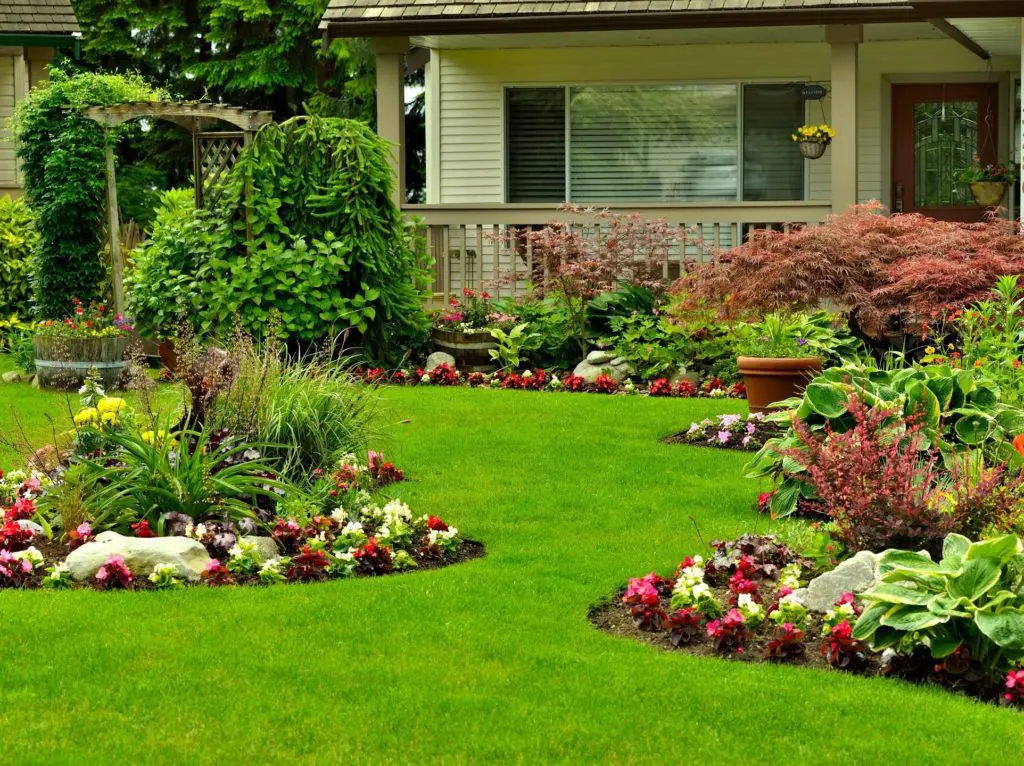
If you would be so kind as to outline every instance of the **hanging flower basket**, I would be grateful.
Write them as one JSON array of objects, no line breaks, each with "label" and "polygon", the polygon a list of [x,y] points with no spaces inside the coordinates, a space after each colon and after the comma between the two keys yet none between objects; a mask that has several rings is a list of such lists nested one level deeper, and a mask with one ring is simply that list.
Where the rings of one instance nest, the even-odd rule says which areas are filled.
[{"label": "hanging flower basket", "polygon": [[969,184],[970,190],[976,204],[985,207],[996,207],[1000,206],[1008,190],[1008,183],[1001,181],[976,181]]},{"label": "hanging flower basket", "polygon": [[835,130],[823,122],[819,125],[805,125],[798,128],[796,133],[792,135],[793,141],[797,143],[802,156],[807,159],[818,159],[823,156],[828,146],[836,135]]},{"label": "hanging flower basket", "polygon": [[813,160],[821,158],[824,154],[828,145],[827,143],[818,141],[800,141],[798,144],[801,154],[804,158]]}]

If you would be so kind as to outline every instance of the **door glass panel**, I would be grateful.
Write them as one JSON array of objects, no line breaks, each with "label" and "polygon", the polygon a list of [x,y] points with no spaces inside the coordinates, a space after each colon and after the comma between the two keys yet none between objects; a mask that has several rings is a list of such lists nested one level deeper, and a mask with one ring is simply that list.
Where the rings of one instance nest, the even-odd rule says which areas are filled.
[{"label": "door glass panel", "polygon": [[972,199],[967,185],[957,183],[956,177],[961,170],[969,166],[978,152],[978,123],[979,107],[977,102],[962,101],[941,103],[923,102],[914,104],[915,187],[915,207],[938,207],[970,205]]}]

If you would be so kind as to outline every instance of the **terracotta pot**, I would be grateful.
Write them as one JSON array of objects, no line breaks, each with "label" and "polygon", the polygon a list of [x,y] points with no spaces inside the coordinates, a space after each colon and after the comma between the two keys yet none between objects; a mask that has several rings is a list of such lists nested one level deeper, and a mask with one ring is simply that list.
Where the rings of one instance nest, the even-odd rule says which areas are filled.
[{"label": "terracotta pot", "polygon": [[1007,183],[1000,181],[982,181],[969,183],[970,190],[975,201],[979,206],[990,207],[995,207],[1000,206],[1006,194],[1008,187]]},{"label": "terracotta pot", "polygon": [[178,357],[172,340],[164,340],[159,343],[158,350],[158,355],[161,361],[168,370],[174,375],[177,371]]},{"label": "terracotta pot", "polygon": [[822,157],[827,149],[828,143],[822,141],[818,142],[814,141],[799,141],[798,143],[802,156],[807,159],[818,159]]},{"label": "terracotta pot", "polygon": [[773,410],[772,404],[802,393],[808,382],[822,370],[822,360],[816,357],[800,358],[765,358],[740,356],[737,360],[739,371],[743,377],[747,393],[749,412],[769,412]]},{"label": "terracotta pot", "polygon": [[91,369],[95,367],[101,376],[104,388],[111,389],[117,387],[127,366],[125,356],[131,340],[129,336],[119,336],[96,338],[69,338],[45,336],[36,336],[33,340],[36,370],[40,386],[44,388],[67,390],[81,386]]},{"label": "terracotta pot", "polygon": [[489,372],[496,369],[496,365],[490,357],[489,350],[497,348],[497,344],[493,337],[487,331],[477,332],[463,332],[432,328],[431,335],[435,350],[449,353],[456,361],[456,368],[463,372]]}]

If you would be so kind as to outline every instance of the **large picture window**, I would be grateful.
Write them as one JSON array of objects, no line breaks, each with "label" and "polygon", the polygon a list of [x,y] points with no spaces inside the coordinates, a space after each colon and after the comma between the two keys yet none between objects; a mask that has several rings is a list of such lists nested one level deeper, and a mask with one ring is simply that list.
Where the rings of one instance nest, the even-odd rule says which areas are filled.
[{"label": "large picture window", "polygon": [[804,161],[793,146],[789,135],[804,121],[804,102],[792,86],[749,84],[688,84],[671,85],[508,88],[506,92],[506,182],[508,202],[570,201],[583,203],[700,202],[751,200],[800,200],[804,198]]}]

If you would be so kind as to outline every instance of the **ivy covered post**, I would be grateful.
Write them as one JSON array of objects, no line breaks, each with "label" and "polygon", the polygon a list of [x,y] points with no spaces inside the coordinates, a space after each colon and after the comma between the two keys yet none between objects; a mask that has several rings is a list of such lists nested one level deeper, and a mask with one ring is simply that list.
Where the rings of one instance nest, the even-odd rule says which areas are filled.
[{"label": "ivy covered post", "polygon": [[116,184],[114,145],[108,130],[104,129],[105,176],[107,193],[108,223],[111,258],[111,278],[115,309],[118,314],[124,314],[124,295],[120,233],[119,213]]}]

